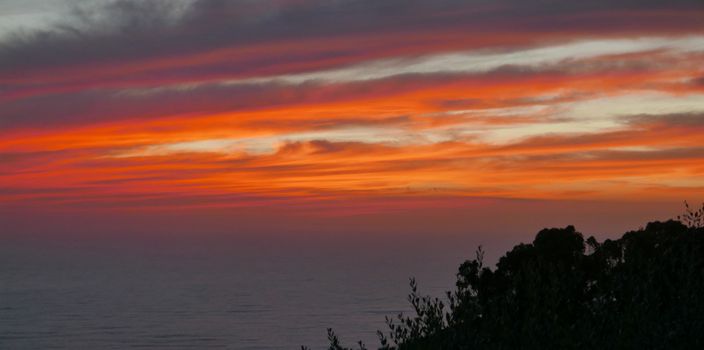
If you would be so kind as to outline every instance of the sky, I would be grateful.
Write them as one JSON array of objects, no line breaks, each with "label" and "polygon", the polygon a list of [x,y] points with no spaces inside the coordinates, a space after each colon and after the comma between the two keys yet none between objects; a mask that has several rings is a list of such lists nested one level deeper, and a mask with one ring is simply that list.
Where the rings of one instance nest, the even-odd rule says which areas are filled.
[{"label": "sky", "polygon": [[89,231],[222,232],[239,231],[387,231],[394,232],[531,230],[546,226],[578,223],[590,231],[611,232],[680,212],[682,200],[704,200],[704,2],[605,0],[582,2],[499,0],[274,0],[74,1],[4,0],[0,2],[0,223],[9,233]]}]

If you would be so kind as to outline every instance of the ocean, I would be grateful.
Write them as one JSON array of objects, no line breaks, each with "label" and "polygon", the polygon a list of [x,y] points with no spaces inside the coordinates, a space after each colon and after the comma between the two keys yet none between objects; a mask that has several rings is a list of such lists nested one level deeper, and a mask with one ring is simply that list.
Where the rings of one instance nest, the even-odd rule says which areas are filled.
[{"label": "ocean", "polygon": [[407,300],[409,276],[417,278],[421,292],[439,296],[452,287],[457,266],[466,258],[471,257],[476,246],[468,237],[425,238],[387,237],[354,237],[299,238],[281,236],[251,239],[227,237],[209,239],[156,237],[44,239],[40,238],[4,240],[0,247],[0,349],[300,349],[301,345],[320,350],[327,346],[326,329],[332,327],[344,343],[351,345],[361,340],[372,348],[377,345],[376,329],[386,330],[384,317],[410,311]]}]

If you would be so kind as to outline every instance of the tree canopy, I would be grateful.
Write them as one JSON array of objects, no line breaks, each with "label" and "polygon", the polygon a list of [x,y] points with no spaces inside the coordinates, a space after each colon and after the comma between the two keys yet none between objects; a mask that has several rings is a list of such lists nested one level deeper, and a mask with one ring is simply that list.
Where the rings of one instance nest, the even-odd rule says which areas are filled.
[{"label": "tree canopy", "polygon": [[[380,333],[380,349],[414,350],[419,349],[646,349],[704,348],[704,207],[695,211],[687,207],[687,213],[677,221],[651,222],[645,228],[625,233],[621,238],[599,242],[593,237],[586,238],[573,227],[545,229],[537,233],[532,243],[517,245],[503,256],[493,269],[484,265],[481,247],[476,257],[461,264],[457,273],[456,288],[443,299],[419,295],[416,282],[412,278],[409,299],[416,315],[387,318],[389,329]],[[330,350],[344,350],[333,332],[329,330]]]}]

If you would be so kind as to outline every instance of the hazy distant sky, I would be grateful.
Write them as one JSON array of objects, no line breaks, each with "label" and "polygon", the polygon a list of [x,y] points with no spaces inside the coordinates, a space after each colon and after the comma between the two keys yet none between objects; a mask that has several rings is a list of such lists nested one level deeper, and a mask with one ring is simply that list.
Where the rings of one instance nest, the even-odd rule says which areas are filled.
[{"label": "hazy distant sky", "polygon": [[534,220],[565,215],[559,203],[584,203],[614,215],[640,210],[621,203],[655,204],[704,199],[704,3],[700,1],[608,1],[310,0],[78,1],[0,0],[0,220],[6,225],[42,215],[92,217],[141,210],[175,213],[184,221],[210,211],[239,213],[217,217],[219,221],[276,220],[282,215],[300,215],[298,222],[341,216],[423,211],[502,210],[496,201],[513,201],[503,209],[507,219],[538,203],[550,203]]}]

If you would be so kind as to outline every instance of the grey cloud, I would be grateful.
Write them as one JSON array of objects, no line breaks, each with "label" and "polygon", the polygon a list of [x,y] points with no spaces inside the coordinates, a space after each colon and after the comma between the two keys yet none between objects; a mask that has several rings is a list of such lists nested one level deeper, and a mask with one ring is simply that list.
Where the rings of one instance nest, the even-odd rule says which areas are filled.
[{"label": "grey cloud", "polygon": [[704,112],[694,112],[690,113],[668,114],[650,114],[630,116],[625,118],[626,122],[633,125],[655,125],[668,126],[691,127],[704,127]]},{"label": "grey cloud", "polygon": [[[227,85],[215,84],[206,84],[190,88],[178,89],[162,89],[128,92],[99,89],[68,93],[42,95],[0,103],[0,130],[23,128],[47,128],[85,124],[94,124],[106,121],[151,118],[191,114],[246,111],[325,101],[349,101],[362,97],[390,95],[446,84],[465,84],[476,86],[488,83],[498,85],[550,75],[554,78],[570,79],[571,73],[561,70],[561,65],[542,70],[503,66],[496,70],[477,74],[415,74],[399,75],[379,80],[332,84],[312,82],[295,85],[274,82]],[[442,108],[486,108],[520,106],[538,103],[550,103],[571,101],[591,97],[582,93],[575,92],[555,97],[549,101],[528,99],[514,100],[479,100],[475,99],[428,101]],[[333,120],[319,119],[315,121],[285,120],[275,122],[282,127],[296,126],[322,129],[340,126],[367,125],[371,123],[352,116],[338,116]],[[398,116],[393,119],[376,120],[376,124],[407,124],[409,116]],[[646,116],[631,116],[623,119],[628,122],[655,120]],[[244,125],[255,128],[266,125],[269,121],[247,121]]]},{"label": "grey cloud", "polygon": [[[421,75],[399,76],[378,81],[322,85],[318,83],[307,83],[295,86],[277,83],[230,85],[211,84],[185,90],[159,90],[144,94],[132,94],[101,90],[91,90],[74,93],[44,95],[7,102],[0,106],[0,129],[33,128],[46,128],[84,124],[93,124],[105,121],[141,118],[155,118],[175,115],[253,110],[321,101],[343,101],[362,96],[376,96],[418,89],[440,83],[454,82],[463,79],[482,81],[488,75],[463,76],[441,75]],[[343,117],[333,123],[351,125],[355,123],[353,117]],[[334,127],[330,121],[316,121],[318,128]],[[386,120],[381,122],[403,122]]]},{"label": "grey cloud", "polygon": [[[480,36],[496,31],[531,31],[574,30],[578,32],[619,30],[623,18],[606,16],[607,25],[598,21],[573,25],[556,20],[565,15],[585,14],[608,7],[612,10],[682,8],[703,9],[700,1],[674,1],[665,5],[657,1],[615,1],[575,2],[502,0],[496,2],[449,0],[322,0],[300,1],[272,0],[196,0],[191,2],[159,0],[117,0],[98,7],[77,7],[72,15],[48,30],[16,34],[0,44],[0,129],[23,127],[44,127],[125,118],[149,118],[171,114],[250,109],[295,103],[312,98],[316,85],[306,84],[289,88],[278,84],[236,86],[205,86],[189,90],[161,93],[138,98],[114,94],[113,90],[129,87],[157,86],[171,82],[207,81],[228,76],[242,77],[329,68],[398,53],[398,48],[404,46],[419,55],[426,53],[427,48],[419,47],[416,34],[425,31],[452,29]],[[336,38],[353,35],[377,37],[379,33],[402,34],[397,41],[379,44],[372,41],[359,41],[354,45],[302,47],[293,46],[275,54],[248,56],[236,50],[264,43],[297,43],[294,39]],[[397,77],[388,80],[391,84],[375,87],[370,84],[354,84],[324,92],[325,98],[341,98],[352,93],[406,88],[406,84],[435,79],[439,81],[458,78],[440,75],[432,77]],[[204,63],[153,64],[156,59],[178,59],[184,56],[210,52],[222,48],[233,48],[237,54],[224,60]],[[554,74],[565,74],[558,68],[542,67],[535,69],[507,66],[491,72],[493,78],[511,77],[555,70]],[[690,27],[687,21],[674,21],[666,18],[658,25],[667,26],[669,31]],[[641,28],[657,28],[658,23],[644,23]],[[82,69],[93,69],[87,74],[81,74]],[[33,80],[27,77],[33,74],[39,77]]]},{"label": "grey cloud", "polygon": [[[18,34],[0,45],[0,76],[15,76],[28,69],[39,69],[86,64],[121,64],[136,60],[197,53],[225,47],[237,47],[249,44],[300,38],[332,37],[342,34],[373,34],[387,32],[407,32],[410,41],[418,31],[457,27],[480,34],[500,30],[569,30],[571,23],[560,23],[560,16],[610,8],[610,10],[666,7],[656,2],[613,1],[605,2],[528,2],[513,0],[495,2],[448,0],[411,0],[301,1],[293,2],[270,0],[197,0],[187,6],[181,1],[153,0],[149,1],[117,0],[98,8],[76,8],[73,15],[52,29],[26,34]],[[608,25],[596,26],[585,22],[574,24],[575,19],[569,18],[578,29],[617,30],[624,18],[616,20],[607,18]],[[702,9],[697,1],[677,1],[667,4],[671,8],[686,6]],[[684,23],[672,22],[668,26],[677,28]],[[641,28],[651,28],[656,24],[650,23]]]}]

